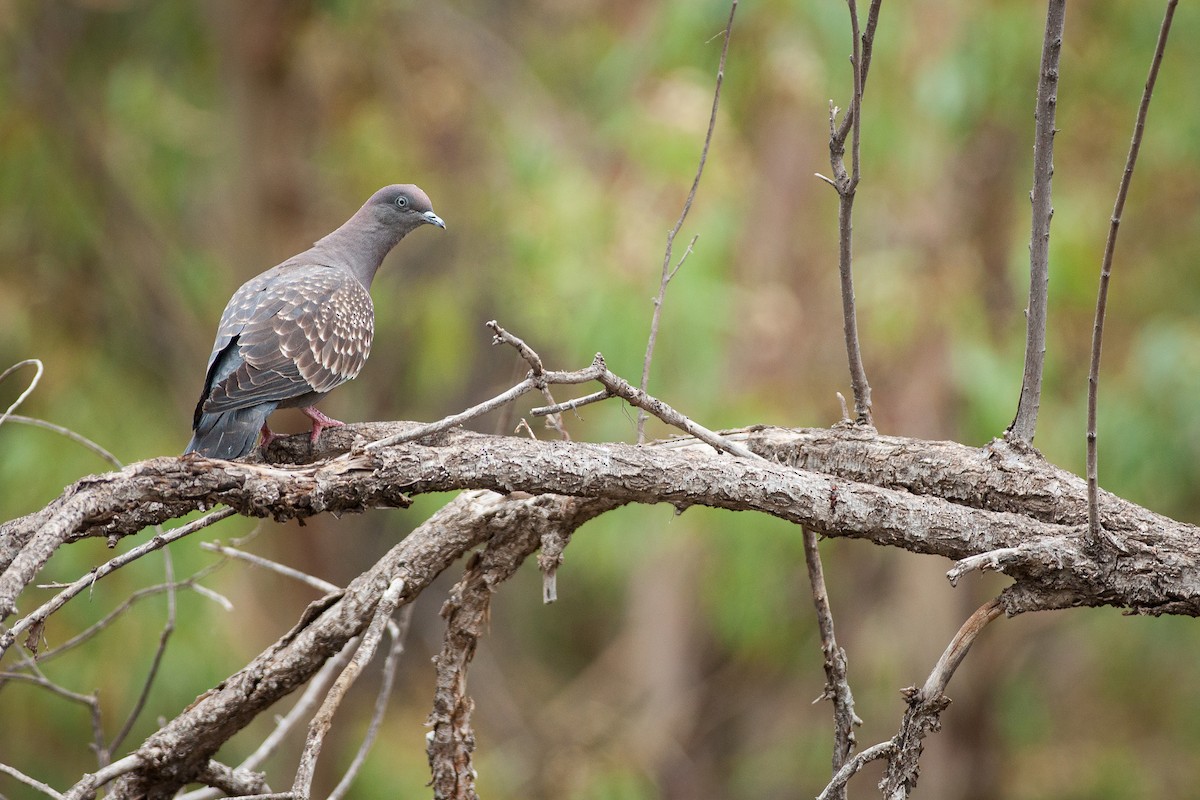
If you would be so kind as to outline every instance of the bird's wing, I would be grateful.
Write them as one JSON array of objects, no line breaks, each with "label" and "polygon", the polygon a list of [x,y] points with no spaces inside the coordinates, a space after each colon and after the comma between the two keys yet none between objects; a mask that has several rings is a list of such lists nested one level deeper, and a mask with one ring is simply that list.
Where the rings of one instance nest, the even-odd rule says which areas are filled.
[{"label": "bird's wing", "polygon": [[248,282],[232,297],[223,314],[210,360],[204,396],[197,411],[211,413],[290,399],[310,393],[324,393],[357,375],[368,357],[372,341],[374,313],[370,295],[355,278],[344,270],[316,265],[276,268]]}]

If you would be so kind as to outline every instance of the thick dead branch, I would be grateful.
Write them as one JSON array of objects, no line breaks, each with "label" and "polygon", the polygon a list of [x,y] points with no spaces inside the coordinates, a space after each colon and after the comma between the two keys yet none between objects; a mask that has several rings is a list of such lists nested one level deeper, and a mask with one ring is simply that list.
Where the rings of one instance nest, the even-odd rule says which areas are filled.
[{"label": "thick dead branch", "polygon": [[511,577],[525,560],[537,550],[545,532],[535,528],[515,528],[506,534],[492,539],[483,551],[470,559],[463,578],[454,586],[441,612],[447,623],[443,647],[436,659],[436,685],[433,707],[428,720],[427,750],[432,776],[431,783],[436,800],[477,800],[472,754],[475,747],[475,737],[470,722],[475,703],[467,693],[467,672],[478,642],[484,633],[489,620],[491,596],[497,585]]},{"label": "thick dead branch", "polygon": [[[258,716],[261,711],[308,680],[326,660],[341,651],[350,638],[361,633],[371,619],[383,590],[398,578],[405,580],[401,604],[408,603],[448,566],[471,547],[510,530],[528,527],[538,530],[554,527],[571,530],[617,504],[598,500],[575,500],[570,502],[540,497],[513,499],[486,492],[466,492],[450,502],[349,585],[342,595],[316,602],[302,618],[301,623],[239,671],[226,679],[153,735],[131,757],[133,764],[112,787],[109,798],[168,798],[189,781],[227,739]],[[89,777],[89,789],[100,785]]]},{"label": "thick dead branch", "polygon": [[[466,488],[529,493],[507,497],[489,492],[468,492],[455,499],[344,590],[316,603],[293,630],[159,731],[127,758],[78,784],[69,794],[78,797],[115,778],[111,797],[168,797],[195,777],[222,744],[274,702],[304,683],[369,623],[382,590],[398,578],[406,583],[401,605],[419,594],[439,572],[477,543],[527,530],[537,543],[550,533],[569,534],[586,520],[628,502],[669,502],[681,508],[698,504],[734,510],[757,510],[809,527],[818,535],[854,537],[962,561],[960,573],[992,565],[1016,580],[999,598],[1006,613],[1074,605],[1117,605],[1143,612],[1200,615],[1200,583],[1195,577],[1200,545],[1197,530],[1106,494],[1101,503],[1109,529],[1129,550],[1098,553],[1086,543],[1087,502],[1084,481],[999,440],[984,448],[881,436],[865,429],[805,430],[758,428],[723,433],[720,438],[760,457],[734,459],[688,437],[646,446],[535,441],[518,437],[493,437],[459,431],[366,453],[354,444],[405,434],[411,423],[379,423],[331,430],[313,454],[305,435],[273,443],[270,464],[162,457],[78,482],[45,509],[0,527],[0,540],[35,542],[50,529],[59,544],[90,536],[117,538],[195,509],[223,502],[245,514],[282,518],[408,504],[408,494]],[[36,574],[37,568],[21,550],[11,566]],[[326,459],[313,464],[287,463],[314,457]],[[993,562],[969,560],[1004,553]]]},{"label": "thick dead branch", "polygon": [[[1200,614],[1200,583],[1192,578],[1197,552],[1195,529],[1107,495],[1102,503],[1109,529],[1131,552],[1093,555],[1082,546],[1081,527],[1086,526],[1086,488],[1081,480],[998,441],[984,449],[840,431],[797,432],[764,429],[723,436],[740,447],[755,442],[765,459],[736,459],[672,442],[656,447],[540,441],[455,432],[432,442],[404,444],[370,453],[358,452],[309,466],[212,461],[196,458],[158,458],[76,483],[47,509],[0,526],[0,537],[30,538],[31,543],[0,580],[0,601],[8,608],[57,544],[87,536],[123,536],[202,506],[224,503],[244,514],[285,519],[321,513],[407,505],[409,494],[469,488],[574,495],[613,503],[656,502],[758,511],[807,526],[824,536],[848,536],[958,560],[1005,548],[1021,548],[1003,567],[1018,583],[1004,596],[1008,613],[1072,605],[1116,605],[1151,613]],[[329,446],[348,448],[357,434],[404,429],[400,426],[352,426],[329,437]]]}]

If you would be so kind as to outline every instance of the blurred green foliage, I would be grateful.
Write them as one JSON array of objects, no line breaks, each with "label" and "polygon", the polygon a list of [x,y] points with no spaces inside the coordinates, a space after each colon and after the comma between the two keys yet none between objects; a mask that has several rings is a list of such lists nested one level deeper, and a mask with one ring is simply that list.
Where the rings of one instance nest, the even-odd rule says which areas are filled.
[{"label": "blurred green foliage", "polygon": [[[666,232],[677,217],[700,155],[727,6],[714,0],[461,2],[16,0],[0,7],[0,367],[37,356],[47,373],[21,412],[72,427],[130,461],[181,450],[215,322],[232,289],[338,224],[380,184],[412,180],[427,189],[450,231],[414,235],[392,256],[376,284],[377,344],[365,374],[326,403],[342,419],[436,418],[496,393],[521,373],[513,354],[490,347],[484,322],[495,317],[558,368],[583,367],[597,350],[626,378],[639,375]],[[694,509],[628,508],[585,527],[567,551],[558,604],[544,608],[532,566],[497,593],[492,627],[473,668],[481,786],[488,797],[777,798],[816,794],[825,779],[830,739],[821,668],[798,532],[773,520]],[[884,7],[866,100],[855,245],[860,327],[881,431],[981,444],[1001,433],[1015,409],[1023,348],[1033,96],[1044,11],[1035,4],[929,1]],[[811,174],[827,170],[828,102],[848,103],[850,41],[843,3],[765,0],[739,8],[718,124],[698,198],[675,250],[700,237],[668,293],[650,390],[707,426],[831,424],[839,416],[834,391],[848,394],[836,277],[835,196]],[[1200,797],[1193,622],[1131,619],[1103,610],[1013,619],[990,629],[956,677],[943,733],[928,740],[919,790],[928,798]],[[1100,471],[1104,487],[1180,519],[1198,519],[1200,296],[1200,110],[1194,90],[1200,15],[1181,4],[1117,247],[1100,401]],[[1087,357],[1099,256],[1161,12],[1153,5],[1102,0],[1069,8],[1059,100],[1047,379],[1037,443],[1053,462],[1081,470]],[[869,744],[891,735],[903,710],[896,690],[922,679],[961,620],[1004,581],[989,576],[950,590],[942,564],[856,542],[825,542],[832,600]],[[229,563],[202,582],[234,606],[183,589],[161,677],[123,752],[290,627],[313,592],[264,571]],[[418,794],[427,778],[423,740],[446,578],[418,602],[394,708],[355,792]],[[248,548],[336,582],[349,581],[444,500],[431,496],[408,511],[262,528]],[[92,768],[87,711],[24,684],[0,692],[0,758],[61,789]],[[109,738],[137,696],[167,609],[159,593],[79,650],[45,665],[47,675],[78,691],[98,691]],[[109,468],[78,444],[11,422],[0,429],[0,519],[36,510],[79,476]],[[51,620],[46,644],[59,645],[139,589],[163,581],[162,558],[153,556],[106,579]],[[328,790],[351,758],[372,703],[366,687],[341,711],[318,778]],[[575,439],[632,439],[635,413],[610,402],[567,419]],[[214,562],[198,541],[239,537],[257,524],[235,519],[172,548],[177,579]],[[57,554],[44,579],[72,580],[111,555],[100,542],[82,542]],[[230,764],[247,754],[272,723],[262,719],[220,754]],[[298,751],[294,741],[267,765],[285,783]],[[0,384],[4,408],[24,389],[28,369]],[[481,422],[479,428],[510,432],[518,416]],[[5,797],[29,797],[27,788],[0,776]],[[21,603],[29,611],[53,591],[34,588]]]}]

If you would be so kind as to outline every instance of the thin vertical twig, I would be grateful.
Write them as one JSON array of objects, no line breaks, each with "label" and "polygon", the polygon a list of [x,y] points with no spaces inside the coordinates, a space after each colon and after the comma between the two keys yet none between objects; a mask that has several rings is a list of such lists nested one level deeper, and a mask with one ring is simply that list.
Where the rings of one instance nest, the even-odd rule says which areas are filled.
[{"label": "thin vertical twig", "polygon": [[[680,215],[672,229],[668,232],[659,288],[654,304],[650,330],[643,365],[640,387],[644,393],[647,388],[651,363],[658,333],[662,307],[667,286],[691,252],[698,236],[693,238],[675,268],[671,269],[673,243],[684,223],[696,196],[714,132],[733,22],[739,0],[733,0],[723,35],[723,40],[709,122],[696,173]],[[639,410],[637,420],[637,440],[640,445],[645,439],[645,425],[648,415],[644,410]]]},{"label": "thin vertical twig", "polygon": [[165,583],[167,587],[167,618],[161,631],[158,644],[149,669],[136,702],[119,730],[107,748],[109,754],[117,751],[132,729],[137,719],[143,710],[161,665],[167,645],[175,629],[176,615],[176,587],[173,564],[169,548],[163,548]]},{"label": "thin vertical twig", "polygon": [[[857,187],[860,181],[860,125],[862,102],[870,63],[881,0],[873,0],[869,8],[866,28],[860,31],[857,0],[847,0],[850,18],[852,39],[853,92],[850,107],[838,125],[836,118],[838,109],[830,104],[830,163],[834,175],[833,179],[824,178],[838,191],[839,273],[843,312],[843,322],[851,384],[854,397],[856,422],[866,425],[873,425],[871,391],[862,358],[858,330],[852,270],[852,212]],[[851,166],[849,172],[844,164],[847,137],[851,148]]]},{"label": "thin vertical twig", "polygon": [[384,663],[381,683],[366,734],[350,765],[326,800],[341,800],[346,794],[364,763],[375,741],[391,696],[398,664],[404,651],[414,606],[410,603],[401,608],[397,616],[399,620],[389,623],[388,630],[392,643]]},{"label": "thin vertical twig", "polygon": [[1087,453],[1086,457],[1089,535],[1092,542],[1097,543],[1102,540],[1098,503],[1097,401],[1103,332],[1113,256],[1123,210],[1142,139],[1149,106],[1169,35],[1177,0],[1168,0],[1152,61],[1139,106],[1130,146],[1116,198],[1103,254],[1093,332],[1088,383],[1088,401],[1086,441]]},{"label": "thin vertical twig", "polygon": [[318,711],[310,723],[305,745],[290,794],[301,800],[309,798],[317,760],[336,711],[345,695],[365,666],[373,657],[385,629],[403,596],[405,582],[404,578],[396,578],[386,589],[380,599],[367,629],[363,634],[361,642],[349,663],[335,681]]},{"label": "thin vertical twig", "polygon": [[[848,682],[846,653],[838,644],[835,636],[833,618],[826,588],[816,534],[805,527],[803,534],[806,562],[821,640],[826,678],[826,684],[820,699],[830,699],[834,705],[834,745],[831,762],[832,773],[835,777],[847,762],[856,744],[854,728],[862,723],[855,713],[853,696]],[[831,798],[844,800],[846,796],[844,784],[832,791]]]},{"label": "thin vertical twig", "polygon": [[1065,25],[1066,0],[1049,0],[1040,66],[1035,111],[1034,174],[1031,196],[1030,281],[1024,371],[1018,407],[1015,417],[1005,433],[1007,439],[1031,446],[1035,435],[1041,394],[1046,345],[1046,331],[1049,273],[1048,257],[1051,221],[1053,216],[1052,197],[1053,157],[1059,64]]}]

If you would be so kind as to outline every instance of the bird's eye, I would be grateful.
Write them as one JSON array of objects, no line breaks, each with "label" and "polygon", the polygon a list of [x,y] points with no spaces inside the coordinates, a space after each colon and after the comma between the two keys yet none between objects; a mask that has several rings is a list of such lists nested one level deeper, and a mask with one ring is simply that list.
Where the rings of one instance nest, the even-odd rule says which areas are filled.
[{"label": "bird's eye", "polygon": [[409,204],[409,201],[407,197],[401,194],[395,201],[397,206],[401,208],[407,208]]}]

